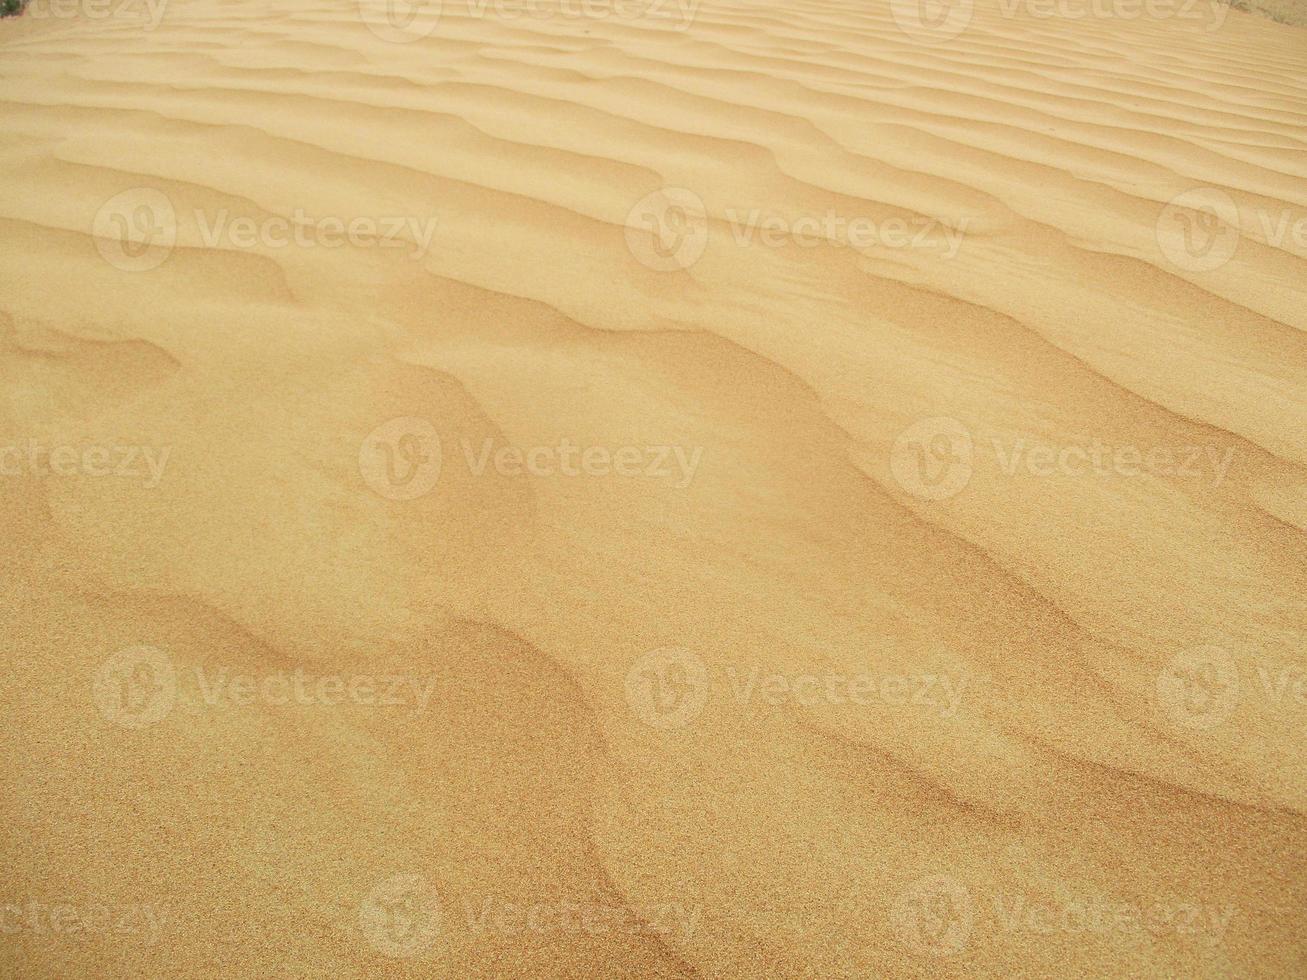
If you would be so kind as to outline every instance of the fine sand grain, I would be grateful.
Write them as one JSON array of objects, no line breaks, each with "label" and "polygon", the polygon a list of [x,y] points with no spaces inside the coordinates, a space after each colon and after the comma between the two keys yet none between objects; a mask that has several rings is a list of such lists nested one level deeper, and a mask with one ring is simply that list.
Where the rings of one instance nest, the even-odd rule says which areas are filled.
[{"label": "fine sand grain", "polygon": [[0,974],[27,978],[1288,977],[1307,971],[1307,537],[1307,31],[1207,2],[1130,15],[1130,0],[1074,1],[639,0],[620,4],[446,0],[441,11],[346,0],[39,0],[0,27],[0,626],[4,627]]}]

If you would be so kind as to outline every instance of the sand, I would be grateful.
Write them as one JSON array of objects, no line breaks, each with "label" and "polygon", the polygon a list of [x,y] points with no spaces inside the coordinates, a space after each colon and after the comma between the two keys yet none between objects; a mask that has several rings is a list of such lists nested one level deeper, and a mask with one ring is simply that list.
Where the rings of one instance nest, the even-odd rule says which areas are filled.
[{"label": "sand", "polygon": [[1076,8],[1030,0],[931,7],[829,0],[534,6],[447,0],[441,11],[309,0],[41,3],[0,25],[0,594],[4,632],[0,972],[19,977],[521,977],[1294,976],[1307,966],[1303,741],[1307,725],[1307,32],[1222,6]]}]

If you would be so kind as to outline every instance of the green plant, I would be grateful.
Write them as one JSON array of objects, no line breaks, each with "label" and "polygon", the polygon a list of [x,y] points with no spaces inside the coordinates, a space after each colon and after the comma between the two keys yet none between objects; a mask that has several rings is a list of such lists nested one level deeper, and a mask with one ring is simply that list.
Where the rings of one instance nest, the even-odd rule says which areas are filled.
[{"label": "green plant", "polygon": [[0,17],[14,16],[21,12],[25,4],[26,0],[0,0]]}]

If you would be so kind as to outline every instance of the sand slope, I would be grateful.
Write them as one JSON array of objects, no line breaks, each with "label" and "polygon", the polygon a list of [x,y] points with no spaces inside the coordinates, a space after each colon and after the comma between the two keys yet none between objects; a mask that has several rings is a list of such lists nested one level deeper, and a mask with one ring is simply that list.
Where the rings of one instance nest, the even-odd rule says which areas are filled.
[{"label": "sand slope", "polygon": [[142,3],[108,17],[27,16],[0,24],[0,424],[2,584],[5,832],[0,964],[20,976],[498,977],[1291,976],[1305,968],[1307,494],[1307,180],[1307,33],[1223,8],[1201,18],[1047,17],[981,0],[958,36],[903,29],[901,4],[717,2],[608,16],[533,16],[451,0],[399,31],[379,4],[174,1],[155,23]]}]

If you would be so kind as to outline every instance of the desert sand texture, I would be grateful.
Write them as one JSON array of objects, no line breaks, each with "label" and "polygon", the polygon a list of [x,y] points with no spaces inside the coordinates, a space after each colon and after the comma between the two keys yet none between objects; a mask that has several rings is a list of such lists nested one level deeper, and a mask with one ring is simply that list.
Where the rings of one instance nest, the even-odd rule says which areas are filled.
[{"label": "desert sand texture", "polygon": [[0,974],[28,978],[504,978],[1291,977],[1307,971],[1307,537],[1307,31],[1211,3],[1116,0],[789,0],[453,0],[414,7],[363,0],[38,0],[0,26],[0,623],[4,626]]}]

